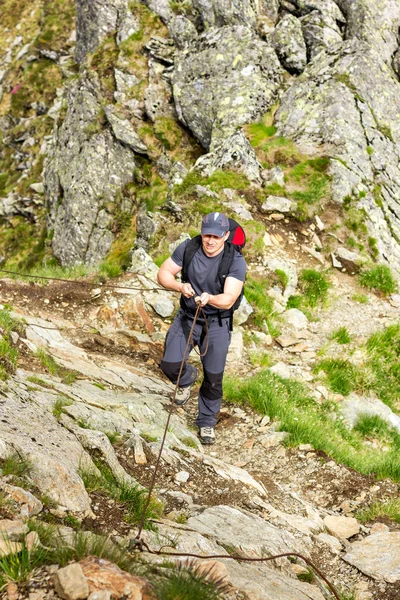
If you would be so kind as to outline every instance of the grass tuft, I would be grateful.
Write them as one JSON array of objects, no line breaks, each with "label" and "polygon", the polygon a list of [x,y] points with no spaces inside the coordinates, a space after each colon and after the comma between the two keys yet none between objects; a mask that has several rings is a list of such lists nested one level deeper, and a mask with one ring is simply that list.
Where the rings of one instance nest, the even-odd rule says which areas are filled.
[{"label": "grass tuft", "polygon": [[396,293],[398,286],[389,267],[385,265],[379,265],[369,270],[365,270],[360,274],[359,279],[361,285],[366,288],[381,292],[384,296]]},{"label": "grass tuft", "polygon": [[340,344],[346,344],[350,343],[351,339],[351,337],[346,327],[344,326],[343,326],[332,332],[331,337],[332,340],[336,341]]},{"label": "grass tuft", "polygon": [[223,600],[224,594],[227,590],[227,584],[222,580],[216,579],[212,574],[212,569],[208,573],[201,570],[194,565],[180,565],[177,569],[173,571],[169,574],[168,578],[162,579],[156,583],[156,591],[158,600]]}]

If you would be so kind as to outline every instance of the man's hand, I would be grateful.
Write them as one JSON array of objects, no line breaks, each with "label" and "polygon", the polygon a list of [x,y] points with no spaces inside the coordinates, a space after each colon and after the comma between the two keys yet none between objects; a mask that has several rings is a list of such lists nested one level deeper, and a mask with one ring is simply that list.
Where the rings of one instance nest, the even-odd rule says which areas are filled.
[{"label": "man's hand", "polygon": [[196,297],[195,300],[196,304],[200,304],[202,307],[209,303],[210,300],[212,296],[208,293],[207,292],[203,292],[201,295]]},{"label": "man's hand", "polygon": [[187,298],[194,296],[195,292],[192,287],[190,283],[187,282],[182,284],[181,293]]}]

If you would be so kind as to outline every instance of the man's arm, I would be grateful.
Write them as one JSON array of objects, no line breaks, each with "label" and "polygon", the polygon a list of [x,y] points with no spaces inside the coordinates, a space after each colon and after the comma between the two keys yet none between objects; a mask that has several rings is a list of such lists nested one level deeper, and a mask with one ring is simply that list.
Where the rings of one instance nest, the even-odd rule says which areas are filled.
[{"label": "man's arm", "polygon": [[195,298],[195,302],[200,302],[201,306],[208,304],[218,309],[227,310],[231,308],[242,291],[243,286],[243,282],[233,277],[227,277],[225,281],[224,290],[222,294],[214,295],[204,292]]},{"label": "man's arm", "polygon": [[187,298],[192,297],[195,293],[190,283],[182,283],[176,279],[176,275],[180,272],[182,268],[178,265],[169,257],[161,266],[158,272],[157,277],[157,282],[163,287],[168,290],[176,291],[182,294]]}]

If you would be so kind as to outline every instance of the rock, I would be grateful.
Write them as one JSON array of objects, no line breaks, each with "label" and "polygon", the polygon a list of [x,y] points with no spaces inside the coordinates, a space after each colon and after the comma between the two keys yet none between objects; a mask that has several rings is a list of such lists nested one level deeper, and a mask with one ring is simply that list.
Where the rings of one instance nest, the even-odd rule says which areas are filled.
[{"label": "rock", "polygon": [[0,482],[0,490],[4,491],[10,499],[18,505],[19,505],[20,513],[21,518],[28,518],[38,514],[42,511],[43,507],[42,502],[38,499],[30,492],[19,487]]},{"label": "rock", "polygon": [[58,570],[53,577],[53,581],[56,592],[62,598],[66,600],[75,600],[86,599],[89,594],[89,587],[88,582],[79,563],[74,563]]},{"label": "rock", "polygon": [[189,479],[191,474],[186,471],[180,471],[175,475],[174,479],[176,483],[186,483]]},{"label": "rock", "polygon": [[261,173],[261,177],[265,185],[270,185],[275,183],[281,186],[285,186],[284,173],[281,167],[277,166],[269,170],[264,169]]},{"label": "rock", "polygon": [[245,23],[251,26],[255,26],[258,13],[259,7],[250,0],[236,0],[234,3],[221,1],[213,2],[207,2],[203,0],[193,0],[193,5],[201,17],[202,23],[205,28],[218,27],[222,27],[226,25],[240,24]]},{"label": "rock", "polygon": [[119,43],[131,35],[139,30],[139,24],[129,9],[129,4],[128,0],[117,0],[110,2],[107,0],[81,0],[77,3],[76,26],[76,49],[75,54],[77,62],[81,64],[85,61],[87,54],[94,51],[105,37],[110,33],[117,32],[117,42]]},{"label": "rock", "polygon": [[360,526],[356,518],[351,517],[335,516],[329,515],[324,518],[324,523],[327,529],[330,533],[336,537],[341,538],[347,539],[359,533],[360,529]]},{"label": "rock", "polygon": [[273,44],[279,58],[282,64],[290,73],[297,74],[301,73],[305,68],[307,61],[307,50],[303,35],[301,22],[297,18],[290,14],[285,14],[276,26],[272,36]]},{"label": "rock", "polygon": [[291,326],[296,330],[306,329],[308,325],[308,319],[304,313],[297,309],[293,308],[287,310],[280,315],[283,321]]},{"label": "rock", "polygon": [[372,416],[378,416],[389,425],[388,426],[400,433],[400,417],[393,412],[387,405],[377,398],[370,395],[366,396],[359,396],[353,393],[351,393],[343,402],[341,406],[341,410],[346,423],[351,427],[354,427],[360,417],[365,415]]},{"label": "rock", "polygon": [[147,303],[153,308],[156,313],[162,317],[170,317],[174,314],[175,310],[175,305],[171,300],[167,292],[156,292],[154,293],[145,293],[144,297]]},{"label": "rock", "polygon": [[158,272],[158,268],[151,258],[141,247],[136,250],[132,251],[131,257],[132,259],[132,263],[128,270],[130,272],[140,274],[145,276],[151,280],[155,282]]},{"label": "rock", "polygon": [[234,314],[234,325],[242,325],[247,322],[247,321],[250,316],[254,311],[252,307],[245,297],[244,295],[239,307]]},{"label": "rock", "polygon": [[223,562],[214,559],[198,560],[198,559],[193,562],[189,562],[188,565],[195,568],[198,573],[204,576],[204,578],[213,581],[218,581],[222,584],[226,584],[229,577],[227,568]]},{"label": "rock", "polygon": [[32,531],[28,533],[28,534],[25,538],[25,545],[28,551],[30,552],[34,549],[39,547],[40,545],[40,539],[38,533],[34,531]]},{"label": "rock", "polygon": [[267,197],[267,199],[261,206],[261,210],[264,212],[271,212],[278,211],[282,213],[287,213],[295,211],[297,207],[296,203],[288,199],[283,197],[273,196],[272,195]]},{"label": "rock", "polygon": [[95,557],[91,557],[83,559],[79,564],[88,584],[90,593],[106,590],[111,592],[111,596],[116,598],[125,597],[138,600],[151,598],[151,587],[146,579],[132,575],[120,569],[114,564],[107,560]]},{"label": "rock", "polygon": [[260,165],[253,149],[244,135],[242,131],[238,131],[219,144],[215,144],[213,151],[200,157],[195,164],[195,169],[199,170],[205,177],[211,176],[215,171],[224,169],[242,172],[251,182],[258,182],[260,177]]},{"label": "rock", "polygon": [[376,580],[382,580],[388,583],[396,583],[400,581],[400,571],[398,558],[400,554],[400,532],[390,532],[376,533],[365,538],[361,541],[353,543],[348,551],[342,559],[354,566],[366,575]]},{"label": "rock", "polygon": [[365,260],[358,254],[354,252],[350,251],[343,247],[338,247],[335,252],[337,258],[343,267],[347,270],[353,273],[358,271],[360,266]]},{"label": "rock", "polygon": [[279,362],[269,368],[270,372],[271,372],[283,378],[288,379],[291,377],[291,371],[289,366],[282,362]]},{"label": "rock", "polygon": [[331,535],[324,533],[320,533],[315,536],[315,539],[319,541],[328,546],[331,552],[336,555],[340,555],[342,551],[342,543],[335,537]]},{"label": "rock", "polygon": [[38,182],[40,183],[34,183],[29,186],[32,190],[41,195],[45,194],[44,193],[44,186],[42,182]]},{"label": "rock", "polygon": [[122,144],[114,138],[110,131],[101,127],[102,101],[99,82],[95,73],[83,72],[78,79],[73,80],[66,90],[66,101],[68,108],[64,121],[60,127],[55,128],[52,143],[52,151],[48,153],[44,171],[45,199],[48,209],[47,222],[49,228],[54,230],[52,249],[63,265],[70,265],[79,263],[98,264],[108,251],[114,238],[111,227],[114,218],[105,205],[104,197],[111,205],[122,187],[132,181],[132,174],[135,167],[135,159],[131,148]]},{"label": "rock", "polygon": [[107,119],[111,126],[116,139],[130,148],[135,152],[142,154],[147,154],[148,150],[146,146],[133,128],[129,120],[120,118],[115,113],[113,105],[106,105],[104,109]]},{"label": "rock", "polygon": [[238,330],[233,330],[231,340],[227,357],[227,362],[230,363],[235,362],[239,362],[242,360],[244,347],[243,342],[243,335],[242,331]]},{"label": "rock", "polygon": [[133,434],[125,443],[126,446],[133,448],[134,453],[135,463],[141,465],[147,464],[147,459],[144,450],[142,441],[139,435]]},{"label": "rock", "polygon": [[287,438],[289,434],[286,432],[275,432],[258,438],[258,440],[264,448],[272,448],[277,446],[283,442]]},{"label": "rock", "polygon": [[3,538],[0,538],[0,558],[11,554],[15,554],[21,551],[23,546],[22,545],[22,544],[18,542],[14,542]]},{"label": "rock", "polygon": [[171,36],[174,41],[177,48],[181,50],[192,43],[197,36],[197,32],[195,27],[191,21],[185,17],[180,15],[173,18],[169,23],[168,28]]},{"label": "rock", "polygon": [[111,600],[112,596],[112,592],[111,591],[101,590],[100,590],[92,592],[88,597],[88,600]]},{"label": "rock", "polygon": [[298,338],[290,335],[281,335],[274,339],[279,343],[280,347],[286,348],[290,346],[296,345],[298,342]]},{"label": "rock", "polygon": [[115,80],[117,91],[121,93],[125,93],[131,90],[135,86],[139,83],[139,79],[134,75],[127,73],[115,68],[114,71]]},{"label": "rock", "polygon": [[329,0],[328,2],[320,3],[317,10],[314,10],[300,19],[304,38],[310,58],[314,58],[321,50],[325,49],[333,51],[338,44],[342,42],[342,33],[338,24],[345,24],[346,20],[338,7],[333,0]]},{"label": "rock", "polygon": [[191,44],[182,51],[177,52],[174,73],[172,78],[174,98],[179,119],[190,129],[201,144],[208,150],[214,151],[216,144],[220,144],[235,133],[240,126],[257,118],[266,112],[273,104],[282,75],[282,71],[273,49],[258,38],[249,27],[240,24],[207,31],[192,40]]},{"label": "rock", "polygon": [[16,541],[20,541],[29,531],[28,526],[21,521],[16,521],[8,519],[2,519],[0,522],[0,538],[4,540]]}]

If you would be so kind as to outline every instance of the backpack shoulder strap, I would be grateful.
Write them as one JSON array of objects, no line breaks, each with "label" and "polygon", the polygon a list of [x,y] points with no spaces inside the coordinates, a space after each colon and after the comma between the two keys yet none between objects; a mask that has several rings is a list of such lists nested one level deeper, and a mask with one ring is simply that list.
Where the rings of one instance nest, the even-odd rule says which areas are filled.
[{"label": "backpack shoulder strap", "polygon": [[222,292],[224,287],[225,281],[231,267],[233,261],[235,250],[234,246],[230,241],[225,242],[223,254],[218,270],[217,275],[217,280],[220,284],[222,288],[221,291]]},{"label": "backpack shoulder strap", "polygon": [[188,269],[191,262],[194,256],[201,245],[201,236],[199,235],[191,239],[186,246],[184,251],[182,268],[181,277],[181,282],[188,282]]}]

